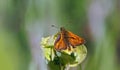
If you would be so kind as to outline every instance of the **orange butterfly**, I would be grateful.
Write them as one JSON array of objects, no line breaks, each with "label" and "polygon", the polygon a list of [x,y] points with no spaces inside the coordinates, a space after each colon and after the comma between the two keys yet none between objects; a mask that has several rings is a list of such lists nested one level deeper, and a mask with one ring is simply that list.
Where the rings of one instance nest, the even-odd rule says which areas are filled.
[{"label": "orange butterfly", "polygon": [[74,48],[77,46],[85,43],[85,40],[82,38],[76,35],[69,31],[65,30],[65,28],[63,27],[61,27],[60,30],[61,31],[58,35],[58,36],[54,44],[55,51],[56,49],[58,51],[63,50],[67,50],[65,49],[71,50],[71,49],[70,45],[71,46]]}]

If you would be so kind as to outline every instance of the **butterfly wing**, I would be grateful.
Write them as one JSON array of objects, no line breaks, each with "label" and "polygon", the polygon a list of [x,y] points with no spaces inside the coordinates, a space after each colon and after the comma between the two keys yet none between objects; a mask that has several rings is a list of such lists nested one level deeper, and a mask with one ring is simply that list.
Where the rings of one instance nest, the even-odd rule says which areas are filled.
[{"label": "butterfly wing", "polygon": [[67,49],[67,45],[63,36],[62,33],[60,33],[57,38],[54,44],[54,48],[59,51],[62,50]]},{"label": "butterfly wing", "polygon": [[84,44],[85,40],[82,38],[76,35],[69,31],[67,31],[67,38],[69,42],[70,45],[74,48],[79,45]]}]

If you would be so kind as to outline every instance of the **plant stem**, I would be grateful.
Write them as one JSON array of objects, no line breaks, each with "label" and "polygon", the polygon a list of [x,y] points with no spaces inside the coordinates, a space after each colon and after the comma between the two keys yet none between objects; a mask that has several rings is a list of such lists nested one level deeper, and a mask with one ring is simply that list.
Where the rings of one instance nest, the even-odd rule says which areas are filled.
[{"label": "plant stem", "polygon": [[59,65],[61,66],[61,70],[66,70],[66,67],[64,66]]},{"label": "plant stem", "polygon": [[82,70],[82,67],[80,63],[80,70]]}]

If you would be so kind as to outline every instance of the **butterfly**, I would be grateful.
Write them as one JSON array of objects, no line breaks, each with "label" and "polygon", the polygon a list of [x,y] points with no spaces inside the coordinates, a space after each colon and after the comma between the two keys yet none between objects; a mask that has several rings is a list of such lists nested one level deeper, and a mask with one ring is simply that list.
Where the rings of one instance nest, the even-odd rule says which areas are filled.
[{"label": "butterfly", "polygon": [[76,48],[76,46],[81,45],[85,43],[85,40],[82,38],[76,35],[69,31],[67,31],[63,26],[62,28],[61,26],[60,31],[58,34],[56,39],[54,43],[54,49],[58,51],[69,49],[67,50],[71,50],[71,46],[74,48]]}]

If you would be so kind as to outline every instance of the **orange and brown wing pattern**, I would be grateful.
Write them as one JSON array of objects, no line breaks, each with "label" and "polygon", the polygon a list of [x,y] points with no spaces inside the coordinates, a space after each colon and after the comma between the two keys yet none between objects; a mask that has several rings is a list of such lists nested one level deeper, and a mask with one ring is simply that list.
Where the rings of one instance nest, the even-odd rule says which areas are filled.
[{"label": "orange and brown wing pattern", "polygon": [[85,40],[82,38],[76,35],[69,31],[67,31],[67,35],[68,37],[67,38],[69,42],[69,44],[75,48],[77,46],[85,43]]},{"label": "orange and brown wing pattern", "polygon": [[54,48],[59,51],[62,50],[67,49],[67,45],[65,41],[64,36],[63,37],[62,33],[60,33],[57,38],[54,44]]}]

